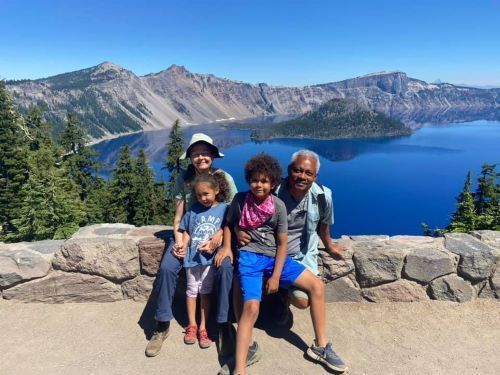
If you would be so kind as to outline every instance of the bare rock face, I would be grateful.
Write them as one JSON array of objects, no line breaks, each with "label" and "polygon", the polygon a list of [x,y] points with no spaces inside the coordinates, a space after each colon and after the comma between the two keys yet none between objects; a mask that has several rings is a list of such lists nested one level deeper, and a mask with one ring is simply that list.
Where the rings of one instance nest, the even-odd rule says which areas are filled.
[{"label": "bare rock face", "polygon": [[342,277],[334,280],[330,282],[325,285],[325,302],[361,302],[363,299],[359,287],[352,280],[347,277]]},{"label": "bare rock face", "polygon": [[444,276],[434,280],[429,284],[428,291],[433,299],[442,300],[446,300],[458,302],[470,301],[475,296],[475,290],[471,284],[458,276],[454,274]]},{"label": "bare rock face", "polygon": [[160,265],[161,260],[166,248],[166,241],[160,238],[149,237],[141,240],[138,244],[140,259],[141,271],[146,274],[152,276],[156,275]]},{"label": "bare rock face", "polygon": [[144,275],[140,275],[135,278],[130,280],[125,281],[121,286],[122,288],[124,298],[132,299],[135,301],[147,301],[152,291],[155,278]]},{"label": "bare rock face", "polygon": [[378,244],[375,242],[361,242],[354,246],[354,253],[353,258],[356,269],[356,275],[360,286],[364,288],[378,285],[399,279],[401,277],[401,273],[406,252],[405,251],[382,242]]},{"label": "bare rock face", "polygon": [[403,274],[406,278],[417,281],[421,283],[428,283],[434,279],[441,276],[455,272],[457,265],[457,259],[450,253],[444,250],[440,251],[433,248],[428,248],[424,247],[414,249],[406,256]]},{"label": "bare rock face", "polygon": [[37,278],[43,277],[48,274],[54,254],[61,246],[64,241],[41,241],[32,243],[24,242],[12,244],[0,244],[0,289],[8,288],[22,282]]},{"label": "bare rock face", "polygon": [[341,240],[340,243],[346,247],[346,250],[343,252],[341,257],[333,257],[327,252],[323,249],[320,248],[318,256],[318,267],[322,277],[326,281],[334,280],[346,275],[354,271],[354,264],[352,259],[354,248],[353,250],[352,241]]},{"label": "bare rock face", "polygon": [[407,280],[397,280],[397,281],[370,288],[364,289],[362,293],[365,298],[372,302],[407,302],[424,301],[430,299],[427,295],[424,287],[417,283]]},{"label": "bare rock face", "polygon": [[68,240],[63,246],[60,252],[56,254],[53,261],[53,265],[55,269],[72,272],[79,272],[89,274],[98,275],[110,280],[120,282],[133,278],[139,274],[139,254],[137,246],[134,240],[128,239],[119,239],[100,237],[95,238],[78,238]]},{"label": "bare rock face", "polygon": [[66,302],[111,302],[120,300],[123,298],[120,286],[112,283],[102,277],[75,273],[68,273],[57,271],[51,273],[45,278],[23,283],[2,292],[5,299],[27,302],[61,303]]},{"label": "bare rock face", "polygon": [[477,282],[490,277],[494,271],[496,266],[497,256],[496,251],[492,248],[470,235],[462,233],[445,233],[445,245],[446,249],[460,256],[460,260],[458,265],[457,274],[465,278]]}]

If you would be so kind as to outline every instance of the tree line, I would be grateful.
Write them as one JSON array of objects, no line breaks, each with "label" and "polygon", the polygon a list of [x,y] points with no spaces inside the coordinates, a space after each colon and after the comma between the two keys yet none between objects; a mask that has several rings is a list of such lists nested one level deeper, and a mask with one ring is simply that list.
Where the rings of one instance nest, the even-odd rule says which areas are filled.
[{"label": "tree line", "polygon": [[469,232],[475,230],[500,230],[500,190],[499,175],[496,169],[496,164],[482,164],[480,175],[477,180],[477,188],[473,193],[472,189],[472,176],[469,170],[462,190],[457,199],[456,210],[452,215],[449,225],[444,229],[437,228],[432,231],[427,224],[422,223],[423,230],[425,235],[434,236],[441,236],[447,232]]},{"label": "tree line", "polygon": [[149,166],[145,152],[142,148],[134,158],[128,145],[121,148],[118,160],[109,180],[99,177],[100,164],[96,161],[98,154],[88,146],[88,138],[83,127],[74,114],[68,113],[62,131],[54,136],[53,126],[44,120],[43,110],[37,106],[23,116],[16,112],[4,83],[0,80],[0,241],[31,241],[68,238],[82,226],[99,223],[128,223],[138,226],[158,224],[171,224],[175,208],[172,190],[178,170],[177,160],[182,151],[183,140],[179,120],[173,124],[168,143],[168,154],[164,164],[170,173],[169,182],[156,182],[154,172]]}]

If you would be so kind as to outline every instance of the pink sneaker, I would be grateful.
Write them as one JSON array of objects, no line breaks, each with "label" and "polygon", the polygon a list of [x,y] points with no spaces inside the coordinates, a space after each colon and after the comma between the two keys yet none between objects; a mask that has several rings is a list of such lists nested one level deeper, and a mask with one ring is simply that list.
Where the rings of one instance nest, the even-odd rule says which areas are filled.
[{"label": "pink sneaker", "polygon": [[205,349],[210,347],[212,343],[212,341],[208,336],[206,329],[204,329],[198,331],[198,339],[200,348]]},{"label": "pink sneaker", "polygon": [[186,326],[185,328],[184,343],[188,345],[191,345],[195,343],[196,341],[197,327],[196,325]]}]

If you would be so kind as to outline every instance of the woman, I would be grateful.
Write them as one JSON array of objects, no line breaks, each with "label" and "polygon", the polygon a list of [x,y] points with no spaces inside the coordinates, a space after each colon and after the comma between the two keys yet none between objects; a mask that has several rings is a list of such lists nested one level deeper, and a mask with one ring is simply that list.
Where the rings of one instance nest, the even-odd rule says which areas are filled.
[{"label": "woman", "polygon": [[[182,233],[178,231],[180,222],[186,210],[196,201],[196,197],[192,195],[192,183],[197,175],[214,174],[223,175],[229,187],[228,202],[232,200],[237,191],[233,178],[226,172],[220,169],[215,169],[212,165],[215,158],[220,158],[224,156],[214,144],[210,137],[202,133],[198,133],[193,135],[185,152],[179,157],[180,161],[189,158],[191,163],[185,171],[181,171],[174,186],[174,194],[176,205],[176,210],[174,220],[174,236],[165,253],[158,272],[155,284],[155,291],[157,295],[157,306],[156,313],[157,327],[146,348],[146,355],[151,357],[159,354],[163,342],[169,334],[170,321],[173,317],[172,310],[172,303],[175,291],[178,275],[183,267]],[[217,302],[217,319],[219,335],[217,348],[220,355],[228,355],[234,348],[234,338],[235,334],[233,326],[229,322],[229,293],[232,284],[233,272],[231,261],[227,256],[218,268],[216,278]],[[213,252],[222,242],[222,229],[199,247],[200,251]]]}]

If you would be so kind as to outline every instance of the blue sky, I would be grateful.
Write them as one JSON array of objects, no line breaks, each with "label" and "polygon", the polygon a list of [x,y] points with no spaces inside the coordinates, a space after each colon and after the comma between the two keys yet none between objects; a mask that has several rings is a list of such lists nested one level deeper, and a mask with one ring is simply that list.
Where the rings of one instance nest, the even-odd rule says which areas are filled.
[{"label": "blue sky", "polygon": [[261,0],[245,1],[138,1],[74,0],[54,1],[0,0],[0,79],[39,78],[93,66],[105,61],[114,62],[140,75],[163,70],[172,64],[184,65],[190,71],[254,83],[265,82],[275,85],[295,86],[336,81],[383,70],[400,70],[412,77],[428,81],[440,80],[453,83],[500,86],[500,0],[456,1],[401,0],[397,1],[327,1]]}]

